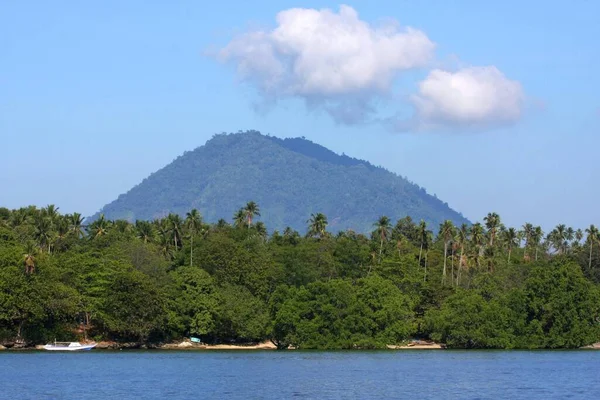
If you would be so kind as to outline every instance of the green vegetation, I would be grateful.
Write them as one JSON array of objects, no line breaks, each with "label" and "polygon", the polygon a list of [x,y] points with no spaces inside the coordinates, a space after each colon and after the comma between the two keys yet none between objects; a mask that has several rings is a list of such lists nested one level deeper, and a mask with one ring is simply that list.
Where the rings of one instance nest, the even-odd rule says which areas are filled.
[{"label": "green vegetation", "polygon": [[0,209],[0,342],[8,344],[20,341],[30,344],[87,336],[97,340],[113,340],[121,342],[158,343],[195,335],[210,343],[253,342],[270,339],[280,348],[379,348],[417,338],[429,338],[457,348],[574,348],[600,341],[600,235],[593,225],[583,232],[559,225],[545,236],[540,228],[527,223],[520,229],[506,228],[497,214],[489,213],[481,224],[455,226],[451,221],[443,221],[433,233],[425,221],[415,223],[409,216],[394,222],[384,215],[372,222],[370,236],[348,231],[330,234],[327,215],[315,211],[306,222],[305,236],[290,228],[268,234],[261,217],[270,211],[254,202],[249,202],[233,215],[231,224],[224,220],[208,225],[197,210],[187,211],[185,219],[176,214],[152,221],[108,220],[102,215],[85,227],[79,214],[61,215],[56,206],[22,208],[17,210]]},{"label": "green vegetation", "polygon": [[[424,189],[393,173],[364,161],[337,154],[304,138],[280,139],[250,131],[244,133],[216,135],[203,146],[182,155],[106,206],[90,219],[95,220],[103,213],[108,220],[124,219],[130,221],[164,218],[170,213],[184,217],[190,209],[198,209],[206,221],[213,222],[229,217],[231,211],[251,198],[262,206],[258,216],[271,229],[283,230],[288,226],[302,233],[306,232],[305,221],[313,214],[322,213],[328,217],[330,231],[335,232],[350,229],[362,233],[369,233],[374,220],[384,214],[394,220],[409,215],[416,220],[422,219],[433,227],[448,219],[456,224],[467,223],[466,219],[437,198],[426,193]],[[239,217],[249,218],[245,210]]]}]

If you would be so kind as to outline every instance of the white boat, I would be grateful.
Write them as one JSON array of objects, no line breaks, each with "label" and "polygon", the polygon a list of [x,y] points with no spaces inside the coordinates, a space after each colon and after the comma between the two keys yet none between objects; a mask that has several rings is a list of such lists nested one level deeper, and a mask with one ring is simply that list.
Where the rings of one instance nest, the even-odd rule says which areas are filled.
[{"label": "white boat", "polygon": [[90,350],[96,346],[96,343],[88,344],[82,344],[78,342],[55,342],[51,344],[46,344],[44,347],[45,350],[56,351],[71,351],[86,350]]}]

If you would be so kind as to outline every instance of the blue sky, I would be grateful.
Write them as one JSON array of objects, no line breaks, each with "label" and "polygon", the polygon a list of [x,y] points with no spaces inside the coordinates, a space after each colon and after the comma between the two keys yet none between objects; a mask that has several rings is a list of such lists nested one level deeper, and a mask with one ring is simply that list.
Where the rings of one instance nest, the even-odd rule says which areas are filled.
[{"label": "blue sky", "polygon": [[[0,2],[0,205],[14,208],[31,204],[57,204],[63,212],[79,211],[88,216],[184,152],[203,144],[215,133],[252,129],[282,137],[304,136],[337,152],[369,160],[420,184],[472,220],[479,220],[489,211],[497,211],[507,224],[519,226],[528,221],[549,228],[561,222],[577,227],[600,223],[598,150],[600,146],[600,55],[596,43],[600,35],[600,4],[593,1],[502,1],[355,1],[346,3],[359,15],[338,19],[341,3],[272,1],[250,2],[134,1],[75,2],[24,1]],[[253,65],[242,80],[236,68],[245,62],[260,59],[244,50],[255,44],[279,45],[273,54],[276,60],[303,59],[309,72],[323,73],[310,57],[313,46],[305,40],[295,48],[289,22],[276,22],[276,14],[294,7],[331,11],[324,20],[370,28],[399,23],[395,33],[384,34],[398,39],[408,25],[424,35],[418,49],[391,51],[380,42],[363,41],[357,54],[371,54],[372,60],[353,72],[337,87],[308,87],[307,77],[287,68],[281,81],[265,90],[264,72],[271,72],[265,64]],[[478,88],[499,88],[493,93],[478,91],[488,108],[481,112],[443,95],[447,78],[460,83],[458,97]],[[353,116],[365,102],[372,107],[362,124],[337,118],[328,106],[347,106]],[[403,128],[393,129],[383,120],[396,116]],[[426,62],[418,58],[419,49],[429,49]],[[347,65],[345,53],[330,62]],[[256,104],[271,104],[266,111],[256,112]],[[248,33],[263,32],[262,39],[249,38]],[[289,11],[288,20],[304,15]],[[392,53],[405,58],[390,59]],[[371,80],[361,78],[370,71]]]}]

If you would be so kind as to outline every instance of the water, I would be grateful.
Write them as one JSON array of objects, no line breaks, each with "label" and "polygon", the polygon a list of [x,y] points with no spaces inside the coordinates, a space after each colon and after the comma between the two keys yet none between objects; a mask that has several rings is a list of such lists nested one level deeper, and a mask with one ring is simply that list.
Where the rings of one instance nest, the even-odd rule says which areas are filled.
[{"label": "water", "polygon": [[95,350],[86,353],[0,352],[0,399],[176,399],[290,399],[385,399],[396,398],[419,399],[600,399],[600,351],[539,351],[535,352],[499,351],[439,351],[333,352],[252,352],[246,351],[212,352],[131,351],[109,352]]}]

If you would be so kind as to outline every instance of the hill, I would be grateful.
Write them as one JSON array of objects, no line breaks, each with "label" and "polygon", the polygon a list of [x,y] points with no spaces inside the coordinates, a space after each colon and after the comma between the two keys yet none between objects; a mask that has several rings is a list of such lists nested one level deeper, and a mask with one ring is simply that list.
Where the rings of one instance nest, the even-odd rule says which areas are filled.
[{"label": "hill", "polygon": [[234,212],[252,199],[261,207],[261,219],[269,229],[281,230],[289,226],[301,232],[305,232],[306,222],[312,213],[322,212],[328,217],[330,231],[351,229],[368,233],[379,216],[386,215],[394,220],[410,215],[415,220],[423,219],[435,229],[446,218],[457,224],[468,222],[463,216],[435,197],[428,194],[424,189],[402,177],[365,161],[337,154],[324,147],[303,138],[283,139],[263,135],[255,131],[216,135],[204,145],[182,155],[165,167],[152,174],[132,189],[101,209],[92,219],[103,213],[108,219],[154,219],[173,212],[182,215],[196,207],[207,221],[216,221],[221,218],[231,221]]}]

